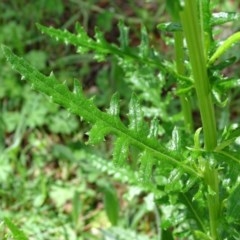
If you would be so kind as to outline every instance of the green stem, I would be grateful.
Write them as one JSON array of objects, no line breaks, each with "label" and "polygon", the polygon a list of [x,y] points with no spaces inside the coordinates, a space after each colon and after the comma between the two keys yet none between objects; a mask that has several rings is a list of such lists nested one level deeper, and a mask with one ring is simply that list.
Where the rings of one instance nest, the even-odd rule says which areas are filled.
[{"label": "green stem", "polygon": [[[199,19],[198,5],[199,1],[197,0],[185,0],[185,4],[183,12],[180,14],[184,33],[185,34],[189,55],[190,62],[192,69],[192,74],[194,79],[194,83],[197,95],[200,112],[203,128],[205,149],[208,151],[214,150],[217,144],[216,122],[215,118],[210,85],[207,72],[207,67],[206,54],[204,42],[204,31],[202,26],[201,28],[201,21],[204,19]],[[218,173],[217,170],[211,167],[209,162],[206,160],[204,175],[204,179],[207,186],[206,196],[208,204],[210,227],[210,235],[213,240],[219,240],[218,231],[219,205]],[[203,16],[201,13],[199,17]]]},{"label": "green stem", "polygon": [[192,72],[199,105],[203,128],[204,136],[205,148],[208,152],[212,150],[216,147],[217,139],[216,128],[216,124],[210,86],[207,71],[204,47],[202,39],[202,33],[200,25],[198,20],[197,1],[195,0],[186,0],[184,11],[181,14],[182,23],[187,43],[189,54],[190,61],[192,68]]}]

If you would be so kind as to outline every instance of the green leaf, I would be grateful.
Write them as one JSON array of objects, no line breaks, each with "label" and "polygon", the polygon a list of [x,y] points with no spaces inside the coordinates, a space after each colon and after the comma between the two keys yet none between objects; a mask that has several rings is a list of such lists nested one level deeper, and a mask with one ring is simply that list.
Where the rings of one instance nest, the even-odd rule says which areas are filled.
[{"label": "green leaf", "polygon": [[[139,63],[144,64],[148,63],[150,67],[151,66],[156,67],[163,72],[167,72],[172,76],[186,81],[186,77],[181,76],[178,74],[170,67],[166,63],[168,62],[161,62],[158,56],[152,54],[147,56],[139,54],[139,55],[136,54],[128,48],[121,48],[127,44],[127,30],[123,30],[123,26],[121,30],[123,32],[120,40],[122,45],[121,47],[116,46],[115,44],[111,44],[106,41],[103,36],[103,33],[96,29],[95,35],[95,39],[89,37],[84,29],[81,25],[77,24],[76,27],[76,34],[70,33],[69,31],[65,30],[56,29],[52,27],[47,27],[37,24],[37,27],[41,32],[46,34],[53,38],[66,44],[71,44],[76,47],[79,53],[94,52],[96,60],[105,60],[106,56],[110,54],[119,58],[123,59],[132,60]],[[142,42],[146,41],[147,34],[143,28],[142,33]],[[144,45],[145,49],[143,52],[146,53],[146,45]]]},{"label": "green leaf", "polygon": [[119,117],[120,112],[119,99],[119,95],[120,94],[116,93],[112,96],[110,103],[110,107],[107,112],[112,115],[118,117]]},{"label": "green leaf", "polygon": [[136,94],[132,94],[132,97],[130,101],[129,108],[129,129],[133,130],[138,133],[147,133],[146,125],[144,124],[143,117],[143,113],[141,107],[141,106],[137,97]]},{"label": "green leaf", "polygon": [[182,31],[182,27],[180,23],[168,22],[169,23],[164,23],[158,24],[157,28],[161,31],[168,32],[175,32]]},{"label": "green leaf", "polygon": [[107,214],[108,218],[112,225],[117,225],[119,218],[119,203],[117,193],[113,186],[112,186],[109,184],[105,184],[101,187],[103,187],[104,197],[104,204],[105,210]]},{"label": "green leaf", "polygon": [[113,161],[116,166],[123,166],[126,161],[128,155],[129,149],[129,140],[127,138],[123,137],[119,137],[116,141],[114,145],[115,145],[114,148],[113,157]]},{"label": "green leaf", "polygon": [[181,130],[177,127],[175,126],[172,132],[171,146],[171,150],[172,149],[179,152],[180,153],[182,149],[182,141],[183,137],[181,135]]},{"label": "green leaf", "polygon": [[151,182],[152,168],[153,168],[154,160],[151,156],[147,151],[144,151],[141,155],[139,159],[140,163],[139,176],[139,180],[145,183]]},{"label": "green leaf", "polygon": [[222,90],[222,92],[225,90],[229,90],[240,86],[240,79],[234,78],[230,78],[232,79],[225,79],[219,80],[215,82],[214,81],[213,87],[215,88],[219,88],[217,89]]},{"label": "green leaf", "polygon": [[[14,69],[22,74],[33,86],[37,90],[49,96],[52,100],[65,108],[72,113],[82,117],[86,121],[94,125],[96,122],[102,122],[107,128],[111,128],[111,132],[119,137],[116,144],[117,148],[114,151],[114,158],[116,162],[123,163],[123,156],[126,156],[126,147],[123,147],[123,153],[121,150],[121,143],[124,143],[123,146],[131,144],[140,149],[149,151],[152,155],[154,157],[161,161],[165,161],[181,168],[185,171],[199,178],[199,173],[195,171],[192,167],[182,162],[182,156],[177,152],[171,151],[160,144],[157,140],[147,138],[146,124],[142,120],[142,113],[138,101],[134,95],[130,105],[130,129],[127,128],[120,120],[108,113],[100,111],[95,105],[91,99],[89,101],[80,90],[77,95],[76,91],[72,92],[65,86],[57,81],[52,73],[49,77],[45,76],[24,60],[13,54],[9,48],[3,46],[3,50],[4,54]],[[117,158],[119,154],[120,158]]]},{"label": "green leaf", "polygon": [[240,14],[235,12],[216,12],[218,13],[213,13],[211,20],[211,26],[221,25],[227,23],[227,22],[236,21],[240,19]]},{"label": "green leaf", "polygon": [[5,218],[4,221],[7,226],[10,230],[15,240],[28,240],[28,239],[22,230],[21,230],[14,224],[13,224],[11,220],[7,218]]},{"label": "green leaf", "polygon": [[144,58],[147,58],[148,57],[150,52],[149,41],[149,36],[147,32],[146,27],[142,26],[141,31],[141,42],[139,48],[140,52],[140,56]]},{"label": "green leaf", "polygon": [[106,126],[104,123],[100,121],[95,124],[94,124],[92,128],[88,133],[89,137],[88,142],[88,144],[93,144],[93,145],[98,143],[104,141],[104,137],[109,133],[111,132],[111,128]]},{"label": "green leaf", "polygon": [[220,57],[229,49],[235,44],[240,41],[240,32],[237,32],[233,34],[224,41],[217,49],[214,53],[209,60],[208,64],[210,65],[212,64]]},{"label": "green leaf", "polygon": [[149,133],[148,138],[157,138],[158,134],[159,126],[159,120],[158,122],[157,118],[153,118],[151,121]]},{"label": "green leaf", "polygon": [[200,231],[196,231],[198,230],[194,231],[194,234],[197,240],[214,240],[206,234]]},{"label": "green leaf", "polygon": [[129,28],[126,26],[125,25],[122,20],[118,23],[118,27],[120,32],[119,40],[121,49],[123,49],[123,50],[128,48],[129,46]]},{"label": "green leaf", "polygon": [[238,221],[240,221],[240,214],[239,216],[240,208],[240,200],[239,202],[240,196],[240,185],[239,183],[231,193],[228,199],[227,204],[227,211],[228,221],[232,223]]}]

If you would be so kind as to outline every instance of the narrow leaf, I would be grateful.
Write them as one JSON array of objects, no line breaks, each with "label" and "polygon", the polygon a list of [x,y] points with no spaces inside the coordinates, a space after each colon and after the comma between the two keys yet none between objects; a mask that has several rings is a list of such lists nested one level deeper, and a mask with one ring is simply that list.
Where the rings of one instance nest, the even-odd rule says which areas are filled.
[{"label": "narrow leaf", "polygon": [[[93,124],[100,121],[104,122],[105,125],[111,128],[112,133],[120,137],[116,142],[125,143],[121,149],[121,144],[117,144],[114,156],[115,162],[122,163],[126,159],[122,156],[127,155],[127,145],[132,144],[143,150],[147,149],[150,153],[160,161],[166,161],[197,177],[200,176],[198,172],[190,166],[189,166],[182,161],[182,156],[178,153],[174,151],[170,151],[159,143],[156,139],[151,139],[147,138],[148,130],[145,123],[141,120],[142,116],[141,109],[136,97],[132,102],[130,117],[131,121],[130,122],[131,129],[129,129],[118,119],[116,117],[101,111],[97,108],[91,99],[87,99],[79,90],[79,93],[73,92],[66,93],[68,88],[63,88],[62,84],[57,81],[53,75],[47,77],[41,73],[24,60],[13,54],[8,47],[3,46],[3,52],[7,59],[15,70],[19,72],[33,85],[35,89],[47,95],[55,102],[67,109],[71,113],[81,116],[84,120]],[[141,131],[137,133],[136,129]],[[56,86],[61,85],[60,88]]]},{"label": "narrow leaf", "polygon": [[112,96],[110,103],[110,107],[107,112],[112,115],[118,117],[119,117],[120,110],[119,103],[119,95],[120,94],[116,93]]},{"label": "narrow leaf", "polygon": [[128,139],[124,138],[125,137],[121,137],[117,139],[115,143],[113,155],[113,161],[116,166],[123,166],[126,161],[126,160],[128,156],[129,147],[129,143]]},{"label": "narrow leaf", "polygon": [[11,232],[15,240],[28,240],[28,239],[22,230],[21,230],[14,224],[13,224],[11,220],[7,218],[5,218],[4,221],[6,225],[7,225]]},{"label": "narrow leaf", "polygon": [[240,32],[237,32],[233,34],[229,37],[219,46],[215,52],[211,57],[209,60],[209,65],[213,64],[216,60],[224,54],[228,49],[232,47],[232,45],[233,45],[239,41],[240,41]]},{"label": "narrow leaf", "polygon": [[142,154],[141,152],[141,157],[139,159],[140,163],[139,176],[139,180],[145,183],[150,182],[151,182],[152,169],[153,167],[154,161],[150,154],[146,151],[145,150]]},{"label": "narrow leaf", "polygon": [[124,49],[128,48],[129,44],[129,29],[128,27],[124,25],[123,21],[120,21],[118,24],[119,32],[120,30],[120,35],[119,40],[121,48],[121,49],[125,50]]},{"label": "narrow leaf", "polygon": [[145,26],[142,26],[141,31],[141,42],[139,47],[140,51],[140,56],[145,57],[143,58],[147,58],[149,55],[150,50],[149,43],[149,36],[148,34]]},{"label": "narrow leaf", "polygon": [[119,203],[117,193],[113,186],[105,184],[104,188],[103,186],[104,198],[104,204],[105,210],[107,214],[108,218],[112,225],[117,225],[119,218]]},{"label": "narrow leaf", "polygon": [[153,118],[151,122],[150,127],[148,138],[154,138],[156,139],[158,135],[159,125],[159,120],[158,122],[157,118]]},{"label": "narrow leaf", "polygon": [[239,19],[240,19],[240,14],[235,12],[216,12],[218,13],[213,13],[211,20],[211,25],[214,26],[224,24],[228,22],[235,21]]},{"label": "narrow leaf", "polygon": [[182,31],[182,27],[180,23],[169,22],[167,23],[162,23],[157,25],[159,26],[157,26],[160,31],[167,32],[175,32]]},{"label": "narrow leaf", "polygon": [[144,129],[143,117],[143,113],[141,109],[141,106],[137,97],[136,94],[133,94],[129,105],[129,127],[132,131],[133,130],[137,132],[140,132],[144,130],[143,127]]}]

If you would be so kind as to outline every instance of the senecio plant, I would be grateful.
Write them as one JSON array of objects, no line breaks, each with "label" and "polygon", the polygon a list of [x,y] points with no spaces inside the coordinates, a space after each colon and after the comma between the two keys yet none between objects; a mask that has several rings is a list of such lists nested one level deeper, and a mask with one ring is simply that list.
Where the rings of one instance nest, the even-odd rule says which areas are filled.
[{"label": "senecio plant", "polygon": [[[109,108],[105,111],[100,110],[96,105],[93,98],[88,99],[85,95],[79,81],[75,79],[72,91],[66,84],[59,82],[52,73],[48,76],[43,75],[26,61],[12,53],[8,47],[3,46],[4,53],[11,66],[16,70],[38,91],[50,97],[52,101],[67,109],[70,113],[78,115],[91,126],[88,143],[94,145],[103,141],[106,135],[114,135],[114,141],[112,166],[115,172],[129,177],[128,184],[139,184],[148,192],[153,194],[160,213],[158,235],[158,239],[203,239],[207,240],[234,239],[240,239],[240,187],[238,174],[240,170],[240,153],[238,139],[240,135],[240,128],[238,122],[230,122],[230,115],[228,107],[230,99],[228,95],[229,91],[239,85],[239,80],[227,77],[222,74],[223,69],[233,64],[237,60],[232,58],[223,60],[222,55],[240,40],[240,31],[221,41],[214,39],[215,26],[236,20],[239,16],[235,13],[212,13],[212,3],[207,0],[187,0],[183,1],[167,0],[166,5],[172,19],[170,23],[161,23],[157,26],[161,32],[168,32],[174,41],[175,61],[165,59],[154,47],[150,46],[147,31],[143,26],[141,32],[141,41],[139,47],[130,47],[129,42],[128,28],[123,22],[119,22],[119,45],[107,42],[104,38],[103,33],[96,29],[94,38],[90,37],[80,25],[76,24],[76,33],[36,24],[40,31],[61,42],[75,46],[78,53],[92,52],[97,61],[107,61],[109,57],[114,58],[123,73],[123,77],[129,85],[133,92],[129,105],[129,113],[124,117],[120,115],[119,94],[115,93],[112,97]],[[169,115],[169,109],[175,95],[174,105],[178,96],[181,113]],[[193,106],[199,110],[201,122],[197,125],[193,115]],[[170,215],[165,216],[165,206],[171,206]],[[107,172],[109,160],[101,163]],[[135,159],[129,157],[133,148],[135,149]],[[222,120],[222,115],[227,116]]]}]

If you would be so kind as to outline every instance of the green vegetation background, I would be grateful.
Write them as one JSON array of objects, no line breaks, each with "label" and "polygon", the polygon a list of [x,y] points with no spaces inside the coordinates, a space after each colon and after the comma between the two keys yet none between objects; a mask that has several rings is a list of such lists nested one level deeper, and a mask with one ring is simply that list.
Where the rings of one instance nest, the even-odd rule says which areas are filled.
[{"label": "green vegetation background", "polygon": [[[115,232],[134,238],[136,232],[141,233],[138,239],[149,239],[156,234],[154,223],[155,213],[152,204],[152,196],[145,194],[139,189],[133,186],[126,186],[108,176],[93,165],[87,154],[94,150],[89,146],[85,146],[87,128],[77,117],[70,115],[66,111],[55,104],[49,102],[44,96],[32,91],[31,86],[25,84],[6,62],[0,52],[1,69],[0,74],[0,203],[0,239],[12,239],[3,221],[6,217],[22,228],[30,239],[58,239],[102,239],[109,239],[107,230],[118,218],[118,223]],[[58,79],[71,85],[73,78],[79,79],[85,87],[86,94],[90,96],[96,94],[96,102],[100,108],[106,108],[113,93],[118,89],[120,93],[126,100],[130,98],[131,91],[121,76],[121,70],[114,62],[102,63],[97,63],[91,54],[78,55],[72,47],[62,45],[42,35],[36,28],[35,23],[74,30],[74,26],[77,21],[83,25],[90,35],[93,35],[95,26],[105,33],[107,40],[111,42],[117,42],[118,36],[117,24],[121,19],[131,28],[131,45],[136,46],[139,42],[139,33],[141,24],[146,26],[150,34],[150,41],[169,57],[172,53],[164,43],[156,29],[158,23],[168,18],[163,0],[149,1],[91,0],[87,1],[75,0],[66,1],[60,0],[43,0],[29,1],[23,0],[15,1],[0,1],[0,42],[9,46],[19,55],[23,56],[41,71],[47,74],[53,70]],[[97,149],[100,155],[109,158],[111,151],[111,138]],[[216,1],[226,10],[234,10],[238,7],[236,1]],[[232,104],[234,117],[239,116],[238,102]],[[114,213],[120,217],[111,216],[111,209],[115,209]],[[239,74],[239,68],[228,70]],[[123,109],[127,103],[122,102]]]}]

